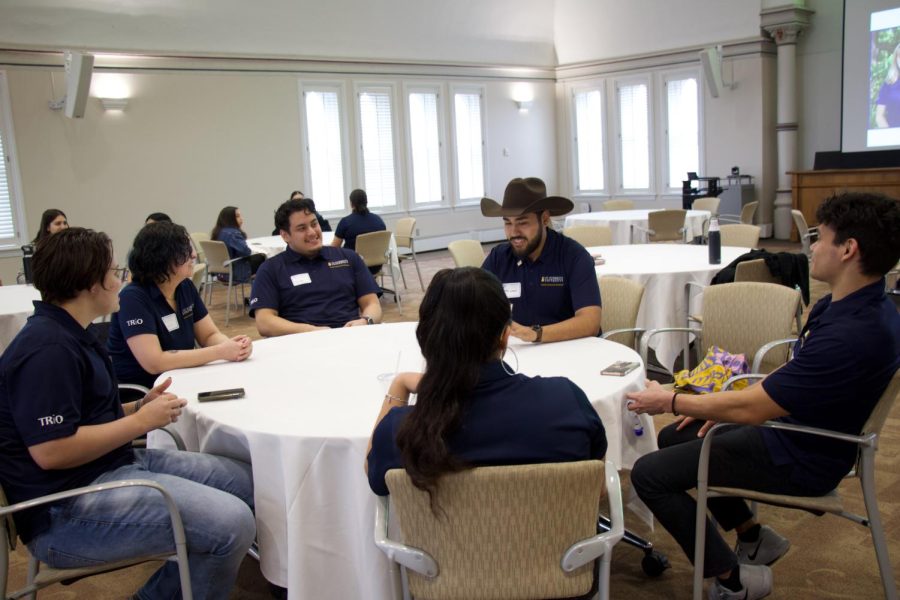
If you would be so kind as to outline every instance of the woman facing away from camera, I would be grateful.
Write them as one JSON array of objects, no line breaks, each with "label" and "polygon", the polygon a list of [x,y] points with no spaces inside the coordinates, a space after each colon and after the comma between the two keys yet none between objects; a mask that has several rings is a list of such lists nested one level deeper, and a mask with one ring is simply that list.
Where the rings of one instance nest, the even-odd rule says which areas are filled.
[{"label": "woman facing away from camera", "polygon": [[203,365],[216,360],[243,361],[252,354],[252,341],[244,334],[229,339],[217,328],[192,282],[194,254],[188,233],[183,226],[162,221],[143,226],[136,237],[129,258],[129,268],[132,274],[132,283],[122,289],[119,299],[119,310],[113,315],[108,342],[109,353],[119,382],[152,387],[158,374],[169,370]]},{"label": "woman facing away from camera", "polygon": [[[477,466],[527,464],[602,459],[607,447],[605,432],[599,417],[580,388],[565,377],[530,377],[515,372],[503,359],[510,335],[510,306],[498,278],[479,268],[445,269],[436,274],[421,304],[416,336],[427,366],[424,373],[399,373],[391,383],[372,433],[366,466],[371,489],[378,495],[388,495],[384,474],[392,468],[405,468],[415,486],[432,494],[437,489],[442,475]],[[412,393],[418,394],[414,407],[407,404]]]}]

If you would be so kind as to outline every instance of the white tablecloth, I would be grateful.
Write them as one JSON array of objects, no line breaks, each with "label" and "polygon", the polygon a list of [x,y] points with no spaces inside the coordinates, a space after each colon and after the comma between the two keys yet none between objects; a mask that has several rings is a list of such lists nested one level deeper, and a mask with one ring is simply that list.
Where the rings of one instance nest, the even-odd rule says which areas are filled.
[{"label": "white tablecloth", "polygon": [[[750,248],[722,247],[721,264],[711,265],[708,261],[708,247],[688,244],[638,244],[628,246],[611,246],[593,247],[588,249],[592,255],[601,255],[606,263],[596,267],[597,276],[612,275],[624,277],[645,285],[645,290],[635,326],[647,329],[666,327],[685,327],[688,312],[685,303],[685,286],[690,281],[704,286],[708,285],[716,273]],[[650,346],[654,349],[659,363],[671,370],[677,356],[684,346],[684,337],[679,334],[661,334],[652,339]],[[690,308],[692,314],[700,311],[699,298],[693,295]]]},{"label": "white tablecloth", "polygon": [[[415,339],[413,322],[298,334],[256,342],[252,358],[243,363],[220,363],[162,374],[174,378],[170,391],[189,399],[189,405],[176,426],[185,436],[188,448],[252,461],[262,572],[268,580],[288,588],[291,599],[352,598],[380,599],[400,597],[394,569],[373,543],[374,499],[363,469],[367,443],[385,391],[378,374],[420,369],[424,364]],[[596,338],[544,345],[513,343],[521,373],[568,376],[584,390],[605,424],[609,445],[607,458],[619,466],[630,467],[638,456],[657,448],[651,420],[643,418],[644,435],[636,437],[632,421],[623,419],[624,393],[644,387],[641,368],[623,377],[599,376],[602,369],[617,360],[639,361],[638,355],[622,345]],[[197,404],[198,391],[245,387],[245,399]],[[516,359],[509,355],[507,361],[515,367]],[[158,437],[151,436],[150,445],[158,443]]]},{"label": "white tablecloth", "polygon": [[[613,244],[618,245],[631,244],[631,224],[638,225],[644,228],[648,228],[648,214],[660,209],[637,209],[633,210],[613,211],[604,211],[567,215],[565,222],[566,227],[579,225],[594,226],[601,225],[612,228]],[[697,236],[702,235],[703,224],[711,215],[710,211],[700,210],[688,210],[685,217],[686,236],[689,241]],[[634,243],[646,243],[648,239],[646,234],[642,232],[635,232]]]},{"label": "white tablecloth", "polygon": [[0,354],[8,346],[25,324],[29,316],[33,314],[33,301],[40,300],[40,292],[31,285],[8,285],[0,287]]}]

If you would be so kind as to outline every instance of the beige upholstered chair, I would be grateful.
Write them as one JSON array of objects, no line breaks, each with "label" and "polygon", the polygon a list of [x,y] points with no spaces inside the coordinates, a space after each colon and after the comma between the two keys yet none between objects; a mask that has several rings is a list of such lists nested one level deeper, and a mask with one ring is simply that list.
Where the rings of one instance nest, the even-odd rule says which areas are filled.
[{"label": "beige upholstered chair", "polygon": [[208,233],[204,232],[192,232],[190,235],[194,249],[197,254],[197,263],[206,263],[206,258],[200,241],[208,241],[211,239]]},{"label": "beige upholstered chair", "polygon": [[[186,541],[181,517],[174,500],[161,484],[149,480],[134,479],[95,484],[37,498],[10,506],[1,486],[0,489],[0,535],[3,539],[0,543],[0,590],[3,598],[35,597],[37,591],[56,583],[79,579],[125,568],[145,562],[165,560],[173,556],[177,558],[183,598],[191,600],[192,596]],[[136,486],[152,488],[162,494],[167,507],[173,532],[174,550],[165,554],[142,555],[129,559],[87,567],[64,569],[57,569],[44,566],[34,557],[29,555],[28,576],[26,586],[8,596],[7,582],[10,551],[15,549],[17,542],[17,534],[12,514],[35,506],[57,502],[63,499],[127,487]]]},{"label": "beige upholstered chair", "polygon": [[[705,436],[698,465],[696,537],[694,564],[694,599],[699,600],[702,596],[707,498],[717,496],[735,496],[781,507],[797,508],[818,514],[830,513],[868,527],[870,530],[886,599],[897,599],[897,591],[888,550],[888,545],[879,511],[874,477],[875,473],[875,455],[883,426],[900,392],[900,371],[897,371],[867,420],[860,434],[856,436],[812,427],[769,421],[759,426],[792,431],[803,431],[807,434],[855,443],[858,448],[856,467],[848,476],[858,478],[861,486],[866,514],[862,516],[847,512],[838,489],[818,497],[771,494],[750,490],[722,487],[708,487],[708,469],[710,449],[720,424],[713,428]],[[751,379],[759,376],[744,376]]]},{"label": "beige upholstered chair", "polygon": [[800,210],[794,209],[791,212],[793,220],[798,230],[798,234],[802,245],[802,252],[811,258],[811,244],[817,239],[818,231],[816,227],[809,227],[803,214]]},{"label": "beige upholstered chair", "polygon": [[601,316],[602,337],[621,343],[631,348],[635,348],[636,335],[645,331],[635,325],[645,288],[641,284],[622,277],[605,276],[598,278],[603,306]]},{"label": "beige upholstered chair", "polygon": [[647,233],[650,242],[676,241],[684,241],[685,223],[686,211],[682,209],[667,209],[665,210],[655,211],[648,213],[648,228],[644,228],[638,225],[632,224],[632,230],[631,235],[633,241],[635,230]]},{"label": "beige upholstered chair", "polygon": [[634,208],[634,204],[632,200],[618,199],[614,199],[603,202],[603,210],[607,211],[626,210],[630,210]]},{"label": "beige upholstered chair", "polygon": [[[411,217],[400,218],[396,223],[395,238],[398,254],[398,259],[400,267],[400,272],[405,288],[407,287],[405,280],[405,275],[402,268],[403,261],[412,260],[415,264],[416,269],[422,290],[424,291],[424,286],[414,247],[414,236],[416,219]],[[408,250],[410,253],[401,253],[400,250]]]},{"label": "beige upholstered chair", "polygon": [[[227,285],[226,298],[226,317],[225,326],[228,327],[232,301],[240,305],[242,313],[245,307],[243,300],[246,296],[244,286],[246,282],[234,281],[233,264],[242,260],[248,260],[248,256],[231,259],[224,241],[200,240],[200,246],[203,250],[206,260],[206,271],[209,276],[205,284],[207,292],[207,304],[211,305],[213,287],[217,284],[223,284]],[[237,294],[238,285],[240,286],[242,302],[238,302]],[[228,281],[220,282],[216,276],[221,275],[226,277]]]},{"label": "beige upholstered chair", "polygon": [[727,224],[720,227],[721,239],[722,246],[754,248],[758,246],[761,228],[755,225],[735,224]]},{"label": "beige upholstered chair", "polygon": [[360,234],[356,240],[355,251],[363,260],[367,267],[379,267],[378,271],[374,273],[375,277],[380,274],[383,284],[384,268],[387,264],[391,280],[392,289],[387,289],[382,286],[382,290],[392,293],[402,315],[402,308],[400,296],[397,290],[393,268],[391,268],[389,255],[392,232],[388,230]]},{"label": "beige upholstered chair", "polygon": [[734,282],[755,282],[779,284],[782,282],[772,275],[764,259],[757,259],[739,263],[736,266]]},{"label": "beige upholstered chair", "polygon": [[753,224],[754,219],[758,206],[758,202],[755,201],[746,203],[742,207],[740,215],[726,214],[721,214],[718,216],[720,223],[732,223]]},{"label": "beige upholstered chair", "polygon": [[641,338],[640,347],[643,360],[647,364],[650,340],[658,334],[692,333],[700,337],[697,348],[703,357],[710,346],[717,346],[734,354],[743,353],[752,364],[754,372],[767,373],[784,363],[787,358],[787,350],[770,352],[756,360],[756,353],[767,343],[789,337],[800,301],[800,292],[786,286],[767,283],[745,282],[707,286],[704,290],[702,312],[702,328],[676,327],[648,330]]},{"label": "beige upholstered chair", "polygon": [[610,227],[604,226],[583,225],[568,227],[563,229],[562,234],[577,241],[584,247],[612,245],[612,231]]},{"label": "beige upholstered chair", "polygon": [[[406,568],[409,590],[404,589],[404,598],[450,599],[515,600],[519,599],[572,597],[589,593],[593,578],[592,561],[601,559],[598,598],[607,598],[612,548],[624,536],[620,483],[614,464],[592,461],[491,467],[481,467],[443,476],[436,492],[437,514],[433,512],[427,493],[414,487],[405,471],[396,468],[385,476],[391,496],[380,498],[376,508],[375,544],[390,558]],[[605,485],[612,524],[611,531],[597,535],[598,510]],[[396,510],[403,537],[402,544],[387,538],[387,510]]]},{"label": "beige upholstered chair", "polygon": [[448,249],[454,261],[455,267],[463,267],[467,266],[476,267],[481,267],[485,258],[483,250],[480,242],[475,240],[455,240],[448,245]]},{"label": "beige upholstered chair", "polygon": [[699,198],[693,201],[691,208],[695,210],[705,210],[710,212],[712,216],[717,216],[720,203],[720,199],[717,197],[702,197],[704,198]]}]

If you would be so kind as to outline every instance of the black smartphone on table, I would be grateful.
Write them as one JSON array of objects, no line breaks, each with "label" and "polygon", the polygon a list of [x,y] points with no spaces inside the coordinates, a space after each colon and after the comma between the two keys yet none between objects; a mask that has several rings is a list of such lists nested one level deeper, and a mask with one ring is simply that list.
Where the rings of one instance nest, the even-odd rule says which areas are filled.
[{"label": "black smartphone on table", "polygon": [[245,390],[242,388],[233,388],[231,389],[217,390],[198,393],[198,402],[208,402],[243,398],[245,395]]}]

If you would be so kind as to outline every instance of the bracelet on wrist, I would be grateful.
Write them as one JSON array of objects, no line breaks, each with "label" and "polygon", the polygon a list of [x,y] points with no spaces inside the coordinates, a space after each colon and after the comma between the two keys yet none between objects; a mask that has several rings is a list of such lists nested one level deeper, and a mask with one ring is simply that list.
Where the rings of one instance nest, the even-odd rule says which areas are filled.
[{"label": "bracelet on wrist", "polygon": [[680,416],[680,413],[677,412],[676,405],[676,399],[679,393],[675,392],[672,397],[671,404],[671,411],[674,416]]},{"label": "bracelet on wrist", "polygon": [[385,400],[389,402],[393,401],[398,403],[405,404],[405,403],[401,398],[394,396],[390,394],[385,394]]}]

